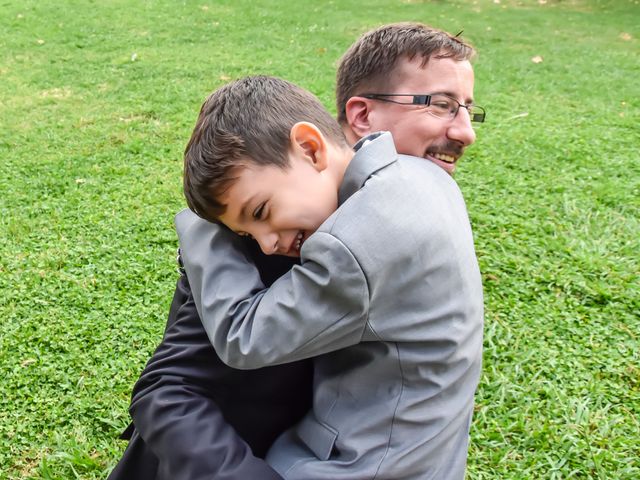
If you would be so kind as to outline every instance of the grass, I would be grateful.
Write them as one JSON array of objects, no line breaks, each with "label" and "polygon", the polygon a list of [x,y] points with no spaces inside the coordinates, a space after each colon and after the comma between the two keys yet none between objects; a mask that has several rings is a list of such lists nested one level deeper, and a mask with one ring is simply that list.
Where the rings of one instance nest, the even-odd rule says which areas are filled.
[{"label": "grass", "polygon": [[640,72],[638,0],[408,1],[338,1],[310,4],[280,0],[67,2],[0,0],[0,209],[0,289],[0,367],[4,377],[0,389],[0,479],[104,479],[125,447],[116,437],[126,423],[130,389],[161,336],[176,277],[173,261],[176,243],[171,217],[185,205],[181,193],[181,154],[204,96],[229,79],[254,72],[281,75],[315,92],[333,112],[334,69],[339,56],[361,32],[389,21],[417,20],[463,34],[481,51],[476,63],[476,100],[488,110],[488,122],[478,128],[478,141],[467,154],[457,176],[472,219],[486,296],[484,373],[477,396],[468,471],[469,479],[640,479],[640,317],[640,159],[638,154],[640,110],[637,82]]}]

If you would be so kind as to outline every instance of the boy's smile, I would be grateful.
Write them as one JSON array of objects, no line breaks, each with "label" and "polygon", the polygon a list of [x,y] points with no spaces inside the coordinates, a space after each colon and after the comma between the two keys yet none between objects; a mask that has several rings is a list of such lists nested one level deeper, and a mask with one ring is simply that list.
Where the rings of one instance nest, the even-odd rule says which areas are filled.
[{"label": "boy's smile", "polygon": [[219,199],[228,207],[219,220],[236,233],[255,238],[265,255],[276,254],[298,257],[302,246],[306,240],[337,209],[337,187],[332,177],[326,174],[327,170],[309,157],[301,149],[290,154],[290,166],[284,169],[272,165],[264,166],[249,162],[238,169],[236,179]]}]

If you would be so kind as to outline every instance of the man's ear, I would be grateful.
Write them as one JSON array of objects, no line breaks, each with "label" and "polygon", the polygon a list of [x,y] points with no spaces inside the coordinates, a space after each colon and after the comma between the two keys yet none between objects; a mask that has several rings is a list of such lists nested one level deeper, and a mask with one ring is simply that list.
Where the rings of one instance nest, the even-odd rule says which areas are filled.
[{"label": "man's ear", "polygon": [[358,139],[372,133],[370,119],[369,117],[371,112],[371,100],[358,96],[350,97],[347,101],[345,108],[346,119],[349,126]]},{"label": "man's ear", "polygon": [[317,171],[321,171],[328,167],[327,150],[327,145],[326,140],[322,133],[314,124],[307,122],[298,122],[291,127],[290,136],[291,146],[295,154],[300,154],[313,165]]}]

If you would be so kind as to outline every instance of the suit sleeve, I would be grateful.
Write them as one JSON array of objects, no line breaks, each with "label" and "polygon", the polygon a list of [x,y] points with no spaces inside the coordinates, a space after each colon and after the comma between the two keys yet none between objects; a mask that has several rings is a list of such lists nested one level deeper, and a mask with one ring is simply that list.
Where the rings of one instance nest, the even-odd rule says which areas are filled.
[{"label": "suit sleeve", "polygon": [[134,387],[130,412],[136,429],[146,445],[158,459],[158,470],[163,478],[182,480],[218,479],[223,480],[254,478],[276,480],[282,478],[261,459],[254,456],[251,448],[238,434],[223,415],[221,409],[212,396],[216,391],[229,385],[229,375],[235,374],[217,358],[203,330],[195,308],[186,277],[182,276],[177,285],[164,338]]},{"label": "suit sleeve", "polygon": [[[191,283],[194,299],[206,331],[220,358],[229,365],[236,368],[249,369],[293,361],[319,355],[359,343],[366,327],[369,301],[368,287],[364,273],[355,258],[346,246],[330,234],[318,232],[311,236],[302,247],[301,265],[296,266],[267,289],[262,282],[255,266],[250,262],[238,236],[221,226],[215,228],[189,211],[182,211],[175,219],[186,271]],[[224,274],[214,274],[212,265],[216,265],[216,271]]]}]

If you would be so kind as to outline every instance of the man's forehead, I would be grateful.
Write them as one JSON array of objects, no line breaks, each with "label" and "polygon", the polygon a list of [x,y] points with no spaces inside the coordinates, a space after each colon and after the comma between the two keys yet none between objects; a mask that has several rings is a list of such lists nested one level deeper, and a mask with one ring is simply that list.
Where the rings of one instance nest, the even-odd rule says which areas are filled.
[{"label": "man's forehead", "polygon": [[473,98],[474,77],[473,68],[468,60],[461,61],[448,58],[431,58],[425,65],[422,58],[416,57],[412,59],[401,59],[392,73],[388,78],[385,90],[390,93],[413,93],[418,94],[445,93],[455,97],[462,96],[467,100]]},{"label": "man's forehead", "polygon": [[456,78],[462,75],[473,75],[473,68],[471,64],[468,60],[457,60],[449,58],[440,58],[432,57],[425,63],[424,59],[420,56],[416,56],[411,59],[406,57],[399,60],[391,73],[387,77],[390,84],[399,84],[410,80],[428,82],[432,82],[438,80],[447,80],[451,78]]}]

